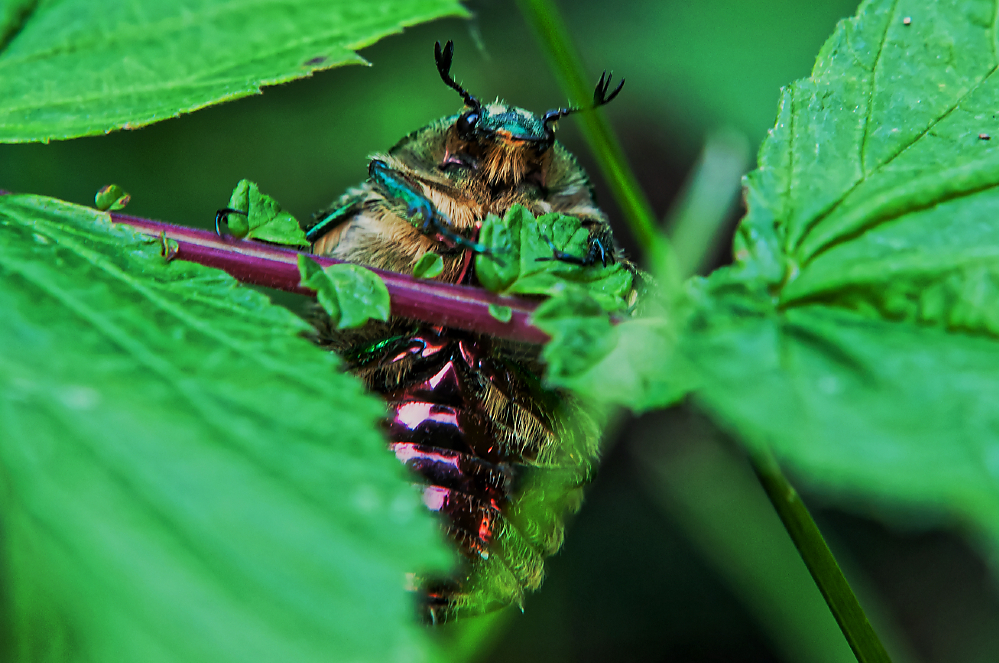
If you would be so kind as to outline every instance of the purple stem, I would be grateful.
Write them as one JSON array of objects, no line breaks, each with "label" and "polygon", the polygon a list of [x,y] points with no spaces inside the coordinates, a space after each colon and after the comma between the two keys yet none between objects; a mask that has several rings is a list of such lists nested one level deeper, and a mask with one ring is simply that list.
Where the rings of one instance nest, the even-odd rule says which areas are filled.
[{"label": "purple stem", "polygon": [[[549,336],[529,323],[529,318],[539,303],[517,297],[497,295],[479,288],[442,283],[378,269],[371,269],[385,281],[391,298],[391,314],[437,325],[452,327],[529,343],[544,343]],[[297,263],[300,252],[292,249],[246,240],[219,237],[215,233],[111,212],[113,222],[130,225],[140,232],[153,236],[164,235],[178,243],[176,258],[224,270],[242,282],[313,296],[316,292],[301,287]],[[512,319],[506,323],[497,320],[488,312],[491,304],[512,308]],[[323,267],[343,262],[330,258],[307,254]]]}]

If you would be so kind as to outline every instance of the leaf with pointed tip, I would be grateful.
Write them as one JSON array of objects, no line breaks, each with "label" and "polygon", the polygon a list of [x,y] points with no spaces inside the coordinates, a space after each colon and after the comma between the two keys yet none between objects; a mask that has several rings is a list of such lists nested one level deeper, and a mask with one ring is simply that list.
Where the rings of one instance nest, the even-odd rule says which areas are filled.
[{"label": "leaf with pointed tip", "polygon": [[159,243],[109,223],[108,214],[36,196],[0,196],[0,348],[0,485],[0,572],[5,580],[2,652],[11,659],[167,661],[422,660],[431,652],[413,618],[413,598],[403,590],[405,573],[448,563],[439,530],[377,430],[385,406],[339,369],[337,359],[299,337],[308,325],[220,271],[161,257]]},{"label": "leaf with pointed tip", "polygon": [[444,266],[442,257],[430,250],[422,255],[413,267],[413,276],[417,278],[425,278],[429,279],[438,276],[443,272]]},{"label": "leaf with pointed tip", "polygon": [[494,304],[489,304],[488,311],[491,316],[500,322],[507,323],[512,319],[512,311],[511,307]]},{"label": "leaf with pointed tip", "polygon": [[144,4],[129,0],[106,0],[97,7],[86,0],[64,0],[60,2],[17,3],[9,9],[0,9],[0,142],[45,141],[105,133],[117,129],[139,127],[217,103],[259,93],[261,87],[310,76],[313,72],[364,60],[353,52],[405,27],[442,17],[468,15],[457,0],[375,0],[361,3],[350,0],[294,0],[266,3],[237,0],[161,0]]},{"label": "leaf with pointed tip", "polygon": [[260,191],[256,183],[243,179],[238,182],[231,195],[228,205],[229,212],[226,217],[227,229],[234,237],[254,239],[280,245],[300,248],[310,246],[299,223],[291,214],[283,210],[276,200]]},{"label": "leaf with pointed tip", "polygon": [[300,254],[298,258],[299,270],[302,278],[301,285],[315,290],[320,304],[330,316],[335,327],[341,329],[359,327],[371,319],[387,321],[390,313],[390,296],[387,288],[379,276],[365,266],[353,264],[335,264],[324,268],[306,255]]},{"label": "leaf with pointed tip", "polygon": [[484,220],[479,239],[491,252],[476,255],[476,274],[483,286],[490,291],[505,294],[536,295],[557,295],[569,285],[584,288],[606,311],[618,311],[627,307],[633,284],[633,274],[621,263],[605,265],[598,263],[585,266],[568,261],[554,259],[554,252],[559,251],[581,260],[589,250],[589,231],[578,218],[558,213],[549,213],[536,218],[522,205],[513,205],[502,218],[491,214]]},{"label": "leaf with pointed tip", "polygon": [[812,76],[783,90],[776,126],[760,150],[759,169],[748,177],[748,214],[736,234],[736,264],[691,285],[692,312],[681,345],[698,372],[697,399],[748,444],[768,445],[799,474],[838,493],[946,510],[999,537],[999,291],[999,143],[979,137],[999,131],[999,57],[995,23],[999,1],[949,2],[914,0],[901,5],[890,0],[867,0],[852,19],[841,22],[819,54]]}]

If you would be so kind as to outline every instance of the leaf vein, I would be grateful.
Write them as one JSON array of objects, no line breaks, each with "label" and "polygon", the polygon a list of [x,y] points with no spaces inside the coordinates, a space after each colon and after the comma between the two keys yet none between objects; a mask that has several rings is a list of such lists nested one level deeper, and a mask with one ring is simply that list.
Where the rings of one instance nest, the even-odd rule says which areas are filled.
[{"label": "leaf vein", "polygon": [[866,179],[868,174],[867,159],[867,140],[873,112],[875,91],[877,87],[878,73],[885,44],[887,40],[889,30],[895,19],[898,7],[898,0],[894,0],[889,18],[886,22],[885,28],[874,63],[871,69],[871,82],[867,106],[864,118],[864,128],[861,141],[860,154],[862,175],[861,180]]},{"label": "leaf vein", "polygon": [[842,244],[852,241],[875,228],[890,223],[910,214],[925,211],[946,203],[999,187],[999,182],[991,182],[981,186],[953,192],[936,199],[926,204],[896,209],[890,213],[883,216],[876,216],[871,223],[864,224],[850,232],[837,236],[826,244],[812,253],[804,264],[811,263],[819,256]]},{"label": "leaf vein", "polygon": [[[950,108],[941,115],[933,120],[926,128],[910,141],[899,148],[899,150],[875,167],[871,173],[867,173],[864,165],[865,175],[859,179],[832,204],[828,208],[817,214],[806,225],[797,244],[799,247],[810,232],[819,224],[835,212],[856,189],[874,175],[881,172],[899,157],[912,148],[939,124],[955,112],[967,98],[979,90],[999,69],[999,62],[992,69],[962,95],[958,99]],[[838,240],[812,252],[801,265],[803,267],[830,248],[839,243]],[[999,16],[999,3],[997,3],[997,16]],[[866,119],[865,121],[865,138],[866,136]]]},{"label": "leaf vein", "polygon": [[[77,301],[60,287],[40,273],[30,264],[14,262],[5,265],[40,290],[57,301],[89,325],[112,344],[123,349],[138,362],[163,380],[200,415],[205,424],[216,432],[220,441],[225,441],[228,448],[260,469],[262,473],[278,483],[288,483],[288,478],[283,476],[267,459],[259,457],[244,446],[234,442],[235,435],[226,421],[219,421],[207,404],[213,400],[203,389],[191,389],[185,383],[191,382],[178,375],[171,365],[99,313]],[[291,482],[291,490],[306,502],[322,509],[327,507],[318,498],[301,489]]]},{"label": "leaf vein", "polygon": [[[141,295],[160,310],[170,315],[191,329],[204,335],[267,370],[309,388],[325,392],[329,384],[321,380],[309,380],[279,364],[270,360],[265,353],[257,352],[244,344],[234,342],[232,336],[220,333],[215,329],[185,312],[181,307],[161,296],[154,290],[144,286],[101,255],[68,238],[59,238],[59,243],[66,248],[70,249],[109,276]],[[39,220],[40,224],[52,227],[50,222]],[[53,235],[57,235],[59,229],[55,229]]]},{"label": "leaf vein", "polygon": [[[957,102],[941,116],[937,118],[921,133],[875,169],[872,175],[880,172],[892,162],[932,131],[932,129],[958,109],[965,99],[977,91],[980,86],[987,82],[989,78],[999,70],[999,66],[996,66],[968,91],[959,98]],[[809,223],[806,231],[802,236],[802,241],[813,228],[831,215],[867,178],[862,178],[853,185],[832,205],[828,209],[818,215]],[[837,237],[828,243],[815,249],[801,262],[801,267],[805,266],[830,249],[842,243],[841,238]],[[898,215],[881,219],[872,224],[865,224],[860,232],[849,233],[846,237],[854,238],[886,221],[893,220],[902,214],[929,208],[933,205],[928,205],[914,210],[904,210]],[[935,202],[934,205],[949,201],[954,197],[945,197]],[[995,184],[991,184],[969,193],[991,188]]]},{"label": "leaf vein", "polygon": [[796,85],[790,85],[788,102],[790,106],[789,119],[789,133],[790,137],[789,150],[788,175],[784,194],[782,198],[784,205],[782,210],[784,231],[782,233],[786,252],[790,253],[790,248],[787,244],[791,236],[786,229],[788,221],[792,218],[793,206],[791,193],[795,176],[794,166],[795,162],[795,100]]},{"label": "leaf vein", "polygon": [[957,110],[966,99],[988,81],[989,78],[999,70],[999,64],[996,65],[966,92],[947,110],[941,115],[933,120],[921,133],[912,140],[903,146],[894,154],[888,158],[876,168],[876,172],[881,170],[913,146],[930,132],[941,122],[949,117],[953,112]]},{"label": "leaf vein", "polygon": [[992,33],[992,43],[994,60],[997,62],[997,66],[999,66],[999,0],[995,1],[995,10],[991,27]]},{"label": "leaf vein", "polygon": [[39,0],[29,0],[26,4],[22,6],[14,12],[10,20],[0,34],[0,57],[2,57],[3,53],[11,42],[20,34],[25,24],[35,12],[37,8]]}]

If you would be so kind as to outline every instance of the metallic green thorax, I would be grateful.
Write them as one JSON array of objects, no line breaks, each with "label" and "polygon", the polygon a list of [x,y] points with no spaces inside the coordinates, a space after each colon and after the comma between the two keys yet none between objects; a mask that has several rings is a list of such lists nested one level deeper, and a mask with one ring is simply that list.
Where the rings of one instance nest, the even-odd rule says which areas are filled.
[{"label": "metallic green thorax", "polygon": [[513,107],[498,101],[491,104],[481,106],[480,120],[476,123],[474,131],[476,135],[494,135],[504,133],[508,133],[512,139],[539,142],[546,142],[551,140],[551,134],[546,129],[542,118],[524,109]]}]

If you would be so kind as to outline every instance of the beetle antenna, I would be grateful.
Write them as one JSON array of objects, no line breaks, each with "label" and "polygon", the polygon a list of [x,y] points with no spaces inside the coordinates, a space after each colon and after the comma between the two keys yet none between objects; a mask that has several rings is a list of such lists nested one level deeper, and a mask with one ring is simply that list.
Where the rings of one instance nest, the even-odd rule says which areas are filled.
[{"label": "beetle antenna", "polygon": [[593,105],[587,108],[576,107],[562,108],[546,112],[543,118],[543,123],[546,131],[549,135],[553,135],[555,122],[559,119],[582,110],[592,110],[610,102],[619,94],[625,82],[625,78],[621,80],[614,90],[608,94],[612,80],[612,75],[604,71],[595,86],[593,98]]},{"label": "beetle antenna", "polygon": [[472,108],[476,109],[480,108],[480,103],[477,98],[465,90],[450,74],[454,51],[454,46],[453,41],[448,40],[442,49],[441,45],[439,41],[435,42],[435,60],[438,71],[444,83],[459,93],[467,105]]},{"label": "beetle antenna", "polygon": [[612,92],[608,96],[607,92],[612,81],[613,74],[608,74],[607,71],[603,71],[594,91],[594,104],[592,108],[596,108],[606,104],[613,100],[620,92],[625,82],[623,78]]}]

